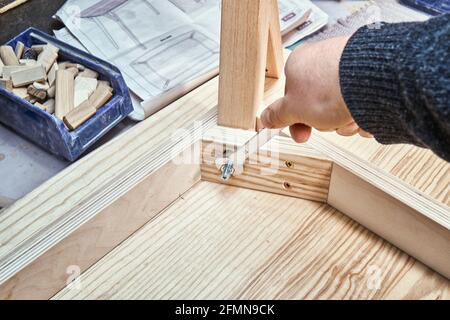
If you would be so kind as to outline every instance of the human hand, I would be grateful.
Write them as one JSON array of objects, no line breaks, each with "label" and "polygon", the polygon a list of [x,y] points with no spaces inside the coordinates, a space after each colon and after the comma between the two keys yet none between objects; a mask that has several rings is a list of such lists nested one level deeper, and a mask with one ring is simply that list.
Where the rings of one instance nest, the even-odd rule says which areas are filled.
[{"label": "human hand", "polygon": [[316,43],[303,45],[292,52],[287,62],[285,70],[286,76],[286,89],[285,96],[268,107],[261,115],[262,124],[267,128],[281,128],[289,126],[292,137],[298,143],[306,142],[311,137],[312,127],[320,131],[336,131],[339,135],[349,136],[357,134],[368,138],[373,136],[358,127],[347,107],[341,93],[339,75],[339,65],[341,56],[350,37],[338,37]]}]

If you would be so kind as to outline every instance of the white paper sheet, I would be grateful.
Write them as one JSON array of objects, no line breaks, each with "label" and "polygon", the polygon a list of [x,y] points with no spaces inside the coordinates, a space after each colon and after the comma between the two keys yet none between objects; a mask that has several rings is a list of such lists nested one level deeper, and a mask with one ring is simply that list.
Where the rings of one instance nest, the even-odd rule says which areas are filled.
[{"label": "white paper sheet", "polygon": [[[82,45],[91,53],[116,65],[121,71],[130,89],[142,102],[140,105],[135,98],[135,109],[141,105],[144,110],[138,110],[132,118],[139,119],[150,115],[218,73],[220,43],[220,0],[68,0],[55,16],[66,25],[67,30],[54,33],[61,39]],[[327,16],[308,0],[280,0],[280,18],[282,30],[291,30],[286,37],[287,45],[295,42],[324,26],[327,22]],[[300,18],[310,11],[309,20],[301,28],[296,28]]]}]

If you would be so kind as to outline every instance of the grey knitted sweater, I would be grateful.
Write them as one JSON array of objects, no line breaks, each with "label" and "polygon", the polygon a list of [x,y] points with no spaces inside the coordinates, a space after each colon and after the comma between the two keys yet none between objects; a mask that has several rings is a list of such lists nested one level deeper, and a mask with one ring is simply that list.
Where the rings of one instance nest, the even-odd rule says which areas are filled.
[{"label": "grey knitted sweater", "polygon": [[424,22],[373,25],[361,28],[350,39],[341,58],[340,69],[341,90],[345,101],[358,125],[375,136],[378,141],[384,144],[407,143],[429,148],[445,160],[450,161],[450,13]]}]

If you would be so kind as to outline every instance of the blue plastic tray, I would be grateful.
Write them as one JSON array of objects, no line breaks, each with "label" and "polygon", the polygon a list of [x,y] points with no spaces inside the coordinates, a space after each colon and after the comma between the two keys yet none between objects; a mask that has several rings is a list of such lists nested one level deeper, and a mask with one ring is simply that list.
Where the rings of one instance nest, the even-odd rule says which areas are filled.
[{"label": "blue plastic tray", "polygon": [[50,114],[36,107],[27,101],[16,96],[10,92],[0,87],[0,122],[50,152],[71,161],[77,160],[87,149],[132,112],[133,108],[128,88],[119,70],[113,65],[69,45],[43,32],[33,28],[29,28],[7,43],[14,47],[18,41],[22,41],[27,48],[35,44],[51,43],[60,49],[58,61],[70,61],[81,64],[90,69],[97,71],[101,80],[109,80],[114,90],[114,95],[108,103],[99,109],[95,115],[74,131],[69,132],[62,121]]}]

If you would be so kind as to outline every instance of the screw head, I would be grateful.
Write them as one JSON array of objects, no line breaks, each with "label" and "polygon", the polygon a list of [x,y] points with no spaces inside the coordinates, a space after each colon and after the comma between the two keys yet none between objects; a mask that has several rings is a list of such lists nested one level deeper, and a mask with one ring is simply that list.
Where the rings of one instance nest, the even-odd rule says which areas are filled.
[{"label": "screw head", "polygon": [[284,182],[283,184],[283,188],[286,190],[290,190],[292,187],[292,185],[288,182]]},{"label": "screw head", "polygon": [[290,169],[294,167],[294,163],[292,161],[286,160],[285,163],[286,167]]}]

